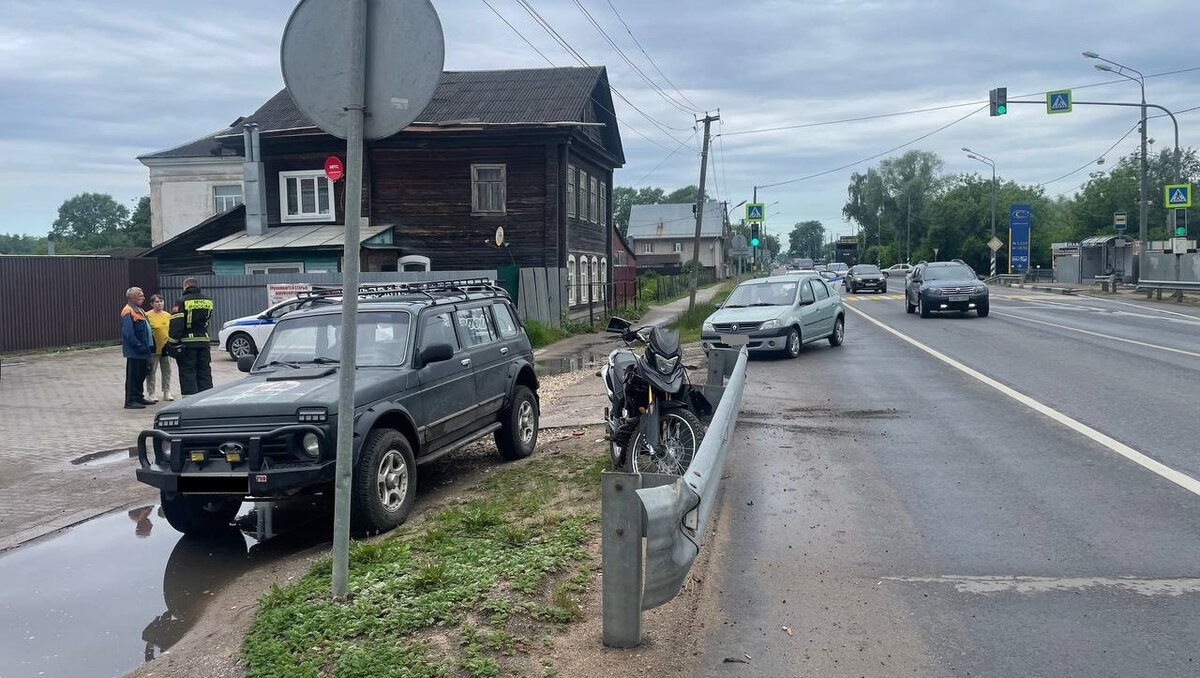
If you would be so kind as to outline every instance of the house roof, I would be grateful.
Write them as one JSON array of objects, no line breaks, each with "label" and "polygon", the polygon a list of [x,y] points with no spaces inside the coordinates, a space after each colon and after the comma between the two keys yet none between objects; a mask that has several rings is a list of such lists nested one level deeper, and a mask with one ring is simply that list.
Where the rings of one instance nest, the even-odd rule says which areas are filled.
[{"label": "house roof", "polygon": [[137,159],[161,159],[207,157],[237,156],[236,152],[232,154],[223,145],[220,138],[232,132],[233,128],[231,127],[213,133],[173,148],[157,152],[140,155]]},{"label": "house roof", "polygon": [[[627,236],[632,239],[681,238],[693,237],[695,233],[695,218],[691,203],[636,205],[631,207]],[[711,201],[704,204],[704,216],[702,224],[702,237],[720,237],[723,233],[725,213],[720,202]]]},{"label": "house roof", "polygon": [[[433,97],[411,126],[459,127],[473,124],[494,125],[548,125],[556,123],[603,123],[603,127],[581,127],[583,134],[614,153],[623,165],[624,159],[605,67],[579,67],[474,71],[443,71]],[[263,134],[317,129],[315,125],[297,107],[289,91],[285,87],[249,116],[235,120],[229,127],[194,142],[172,149],[138,157],[147,158],[203,156],[212,154],[209,143],[219,144],[220,137],[241,137],[243,124],[256,123]]]},{"label": "house roof", "polygon": [[[197,247],[196,252],[296,249],[341,246],[345,238],[345,227],[341,225],[289,225],[291,226],[269,227],[265,235],[251,235],[243,230],[211,243]],[[390,229],[390,225],[362,227],[360,235],[360,243],[376,236]]]}]

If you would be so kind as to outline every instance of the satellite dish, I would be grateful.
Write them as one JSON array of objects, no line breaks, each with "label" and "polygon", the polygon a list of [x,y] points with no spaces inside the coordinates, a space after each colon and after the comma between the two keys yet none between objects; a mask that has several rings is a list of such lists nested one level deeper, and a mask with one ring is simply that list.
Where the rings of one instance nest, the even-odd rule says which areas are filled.
[{"label": "satellite dish", "polygon": [[498,248],[503,245],[505,241],[505,234],[502,226],[497,228],[495,234],[495,243]]}]

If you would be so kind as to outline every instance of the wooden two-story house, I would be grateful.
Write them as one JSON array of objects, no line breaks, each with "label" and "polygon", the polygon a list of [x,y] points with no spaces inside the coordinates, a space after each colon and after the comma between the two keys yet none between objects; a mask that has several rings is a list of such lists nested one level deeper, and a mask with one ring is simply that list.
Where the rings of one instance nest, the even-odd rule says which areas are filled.
[{"label": "wooden two-story house", "polygon": [[[566,268],[573,283],[568,295],[575,305],[603,291],[597,284],[612,279],[612,174],[625,161],[605,68],[593,67],[455,72],[444,72],[432,100],[412,124],[389,138],[367,142],[364,152],[361,262],[364,271],[390,271],[418,261],[434,270],[469,270],[504,266]],[[345,218],[345,180],[331,181],[323,171],[327,157],[345,158],[345,142],[318,129],[301,113],[285,88],[250,115],[197,142],[138,158],[151,169],[152,211],[158,210],[155,254],[161,262],[186,261],[189,273],[207,270],[217,274],[332,272],[340,270]],[[246,160],[247,141],[256,147],[262,209],[250,211],[244,183],[232,179],[227,167],[232,158]],[[173,195],[163,188],[183,179],[195,197],[183,221],[204,218],[183,228],[174,202],[153,196]],[[222,168],[210,176],[221,186],[204,186],[206,164]],[[195,213],[209,194],[213,196],[212,214]],[[496,228],[504,228],[505,247],[495,246]]]}]

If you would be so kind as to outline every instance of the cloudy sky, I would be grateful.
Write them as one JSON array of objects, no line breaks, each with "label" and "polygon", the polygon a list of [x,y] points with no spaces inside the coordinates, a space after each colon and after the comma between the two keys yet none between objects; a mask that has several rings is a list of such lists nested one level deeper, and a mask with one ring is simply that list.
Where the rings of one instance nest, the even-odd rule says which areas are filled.
[{"label": "cloudy sky", "polygon": [[[1135,125],[1137,109],[1079,106],[1071,114],[1048,116],[1040,105],[1012,105],[1006,117],[990,118],[985,108],[989,88],[1006,85],[1010,98],[1044,99],[1046,90],[1075,87],[1077,100],[1136,102],[1138,85],[1095,69],[1080,53],[1087,49],[1146,74],[1147,100],[1179,112],[1200,105],[1200,58],[1190,37],[1200,22],[1200,4],[1175,0],[995,0],[689,0],[526,0],[590,65],[607,65],[612,85],[633,104],[615,100],[628,164],[617,172],[616,185],[677,187],[698,182],[699,140],[692,110],[720,112],[709,175],[710,191],[733,204],[749,198],[755,185],[785,184],[759,189],[760,201],[770,203],[768,229],[783,233],[799,220],[818,219],[837,234],[851,232],[841,216],[849,176],[878,160],[838,169],[904,145],[941,154],[948,172],[991,170],[958,150],[968,146],[997,160],[1001,177],[1027,184],[1045,183],[1096,159]],[[84,191],[109,193],[130,207],[147,191],[147,170],[134,157],[206,135],[251,112],[283,86],[278,60],[280,38],[295,0],[45,0],[0,2],[0,232],[45,234],[62,200]],[[536,23],[518,0],[434,0],[445,30],[447,70],[543,67],[548,63],[489,8],[489,3],[556,65],[579,64]],[[1182,147],[1200,145],[1199,112],[1179,115]],[[1086,179],[1087,169],[1046,186],[1051,195],[1070,192]],[[1148,125],[1158,148],[1172,143],[1171,125],[1165,117]],[[655,88],[610,45],[580,8],[581,4]],[[1136,131],[1110,151],[1110,161],[1137,148]],[[815,126],[820,123],[932,108],[940,110]]]}]

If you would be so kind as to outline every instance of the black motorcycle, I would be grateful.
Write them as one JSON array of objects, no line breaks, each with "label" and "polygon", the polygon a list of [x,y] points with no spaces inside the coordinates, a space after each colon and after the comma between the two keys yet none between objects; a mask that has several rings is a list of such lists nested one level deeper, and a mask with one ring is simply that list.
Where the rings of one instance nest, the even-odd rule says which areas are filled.
[{"label": "black motorcycle", "polygon": [[[630,322],[614,316],[606,331],[620,335],[627,347],[612,351],[598,375],[603,378],[610,404],[605,413],[613,467],[636,473],[659,473],[683,475],[697,451],[706,430],[699,417],[711,415],[712,407],[701,391],[690,384],[682,358],[678,334],[651,325],[633,329]],[[636,341],[646,347],[640,356],[632,350]]]}]

